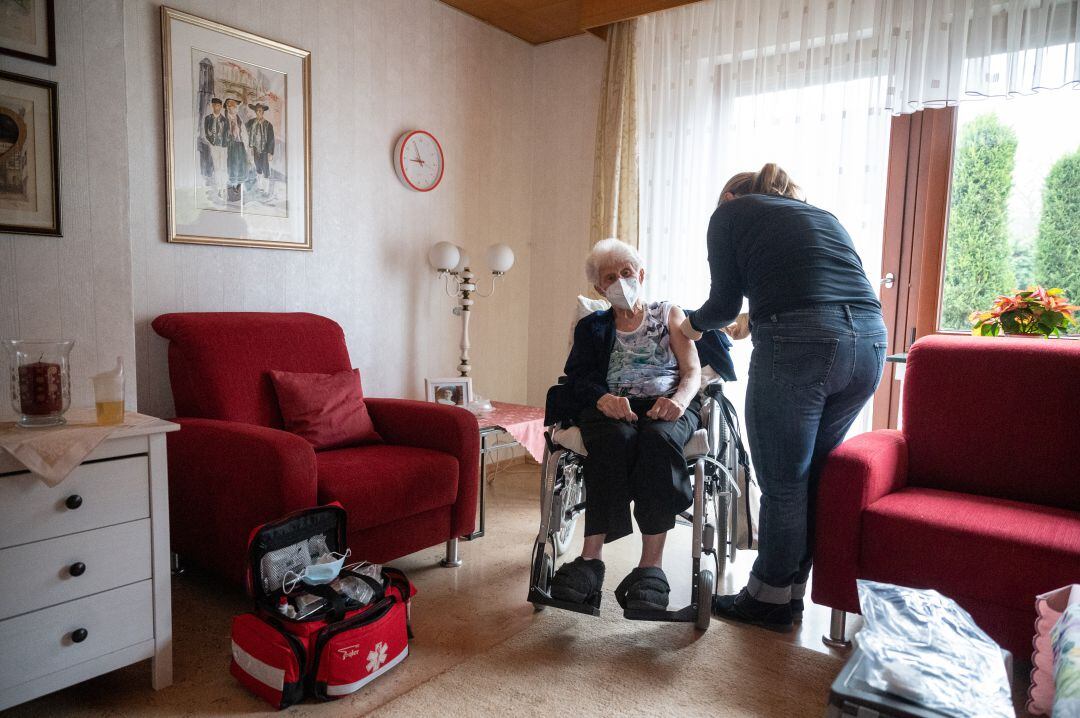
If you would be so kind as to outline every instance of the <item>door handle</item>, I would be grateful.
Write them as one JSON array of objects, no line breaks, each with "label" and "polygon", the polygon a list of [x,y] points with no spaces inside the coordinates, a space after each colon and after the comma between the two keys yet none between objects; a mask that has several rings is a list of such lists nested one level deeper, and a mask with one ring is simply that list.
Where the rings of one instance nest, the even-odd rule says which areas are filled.
[{"label": "door handle", "polygon": [[880,281],[880,284],[884,286],[887,289],[891,289],[895,282],[895,276],[892,272],[888,272]]}]

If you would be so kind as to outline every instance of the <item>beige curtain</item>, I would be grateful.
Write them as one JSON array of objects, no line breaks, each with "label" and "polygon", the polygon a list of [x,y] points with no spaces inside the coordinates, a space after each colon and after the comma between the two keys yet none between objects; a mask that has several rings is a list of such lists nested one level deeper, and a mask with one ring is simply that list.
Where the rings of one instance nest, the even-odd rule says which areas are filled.
[{"label": "beige curtain", "polygon": [[628,20],[608,26],[607,57],[597,124],[589,246],[607,237],[616,237],[633,246],[638,247],[639,222],[638,151],[635,87],[635,39],[638,20]]}]

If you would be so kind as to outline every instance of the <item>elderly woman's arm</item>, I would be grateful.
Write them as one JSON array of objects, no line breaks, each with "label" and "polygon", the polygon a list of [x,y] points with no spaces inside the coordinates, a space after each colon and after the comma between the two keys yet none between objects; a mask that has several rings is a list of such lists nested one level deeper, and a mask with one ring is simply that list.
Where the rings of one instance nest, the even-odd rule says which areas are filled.
[{"label": "elderly woman's arm", "polygon": [[[657,400],[647,414],[650,418],[671,421],[679,419],[700,388],[701,372],[700,362],[695,345],[679,331],[670,331],[670,345],[679,365],[680,373],[680,384],[671,398],[662,397]],[[668,327],[673,328],[677,327],[686,319],[682,308],[672,305],[668,319]]]}]

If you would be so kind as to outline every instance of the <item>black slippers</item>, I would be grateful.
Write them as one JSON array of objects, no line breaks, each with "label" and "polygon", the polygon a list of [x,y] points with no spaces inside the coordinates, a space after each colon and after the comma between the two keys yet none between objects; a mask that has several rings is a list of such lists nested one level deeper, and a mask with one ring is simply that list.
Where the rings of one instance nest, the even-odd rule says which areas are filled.
[{"label": "black slippers", "polygon": [[620,606],[625,610],[664,610],[668,607],[670,588],[666,576],[662,569],[655,567],[636,567],[627,575],[615,590],[615,596]]},{"label": "black slippers", "polygon": [[593,603],[598,606],[596,599],[600,595],[605,573],[605,566],[602,560],[596,559],[586,559],[580,556],[573,561],[562,565],[556,572],[551,581],[550,593],[552,597],[559,600],[577,603]]}]

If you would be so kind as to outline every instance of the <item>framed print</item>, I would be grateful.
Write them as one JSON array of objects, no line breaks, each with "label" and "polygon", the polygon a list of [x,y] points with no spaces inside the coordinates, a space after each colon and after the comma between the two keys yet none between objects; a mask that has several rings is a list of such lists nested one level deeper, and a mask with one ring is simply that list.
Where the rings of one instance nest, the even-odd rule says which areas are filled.
[{"label": "framed print", "polygon": [[52,65],[56,65],[54,0],[0,0],[0,53]]},{"label": "framed print", "polygon": [[61,236],[57,84],[53,82],[0,71],[0,232]]},{"label": "framed print", "polygon": [[167,187],[167,238],[169,242],[227,245],[302,250],[311,250],[310,183],[310,52],[162,6],[163,75],[164,83]]},{"label": "framed print", "polygon": [[465,377],[455,377],[442,379],[425,379],[427,400],[438,404],[451,405],[466,408],[472,400],[472,385],[471,378]]}]

